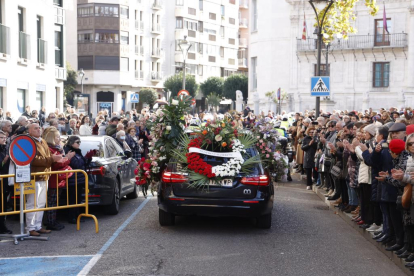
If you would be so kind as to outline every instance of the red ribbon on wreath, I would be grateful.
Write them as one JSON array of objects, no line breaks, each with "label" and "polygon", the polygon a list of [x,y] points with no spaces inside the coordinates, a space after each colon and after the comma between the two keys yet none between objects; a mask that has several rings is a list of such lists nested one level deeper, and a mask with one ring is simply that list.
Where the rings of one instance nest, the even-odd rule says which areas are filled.
[{"label": "red ribbon on wreath", "polygon": [[[186,156],[187,157],[188,169],[189,169],[197,173],[207,176],[208,178],[212,178],[216,176],[212,171],[212,166],[208,164],[204,161],[203,160],[198,153],[187,153]],[[192,147],[197,148],[201,148],[202,142],[201,138],[196,138],[192,140],[191,140],[189,144],[188,145],[188,149]]]}]

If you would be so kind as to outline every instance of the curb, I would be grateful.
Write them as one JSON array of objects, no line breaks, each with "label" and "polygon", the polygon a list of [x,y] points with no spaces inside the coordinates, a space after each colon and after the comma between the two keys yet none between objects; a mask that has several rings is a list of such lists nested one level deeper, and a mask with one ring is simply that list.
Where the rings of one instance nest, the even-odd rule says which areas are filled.
[{"label": "curb", "polygon": [[368,241],[372,244],[396,265],[405,273],[408,275],[413,275],[413,272],[409,268],[405,267],[406,262],[402,259],[398,258],[397,255],[392,252],[385,250],[386,246],[379,243],[372,239],[373,235],[371,232],[368,232],[363,229],[359,228],[359,226],[352,221],[352,215],[342,212],[337,209],[328,201],[324,195],[326,192],[322,189],[317,188],[313,184],[312,189],[324,203],[328,206],[330,210],[334,211],[334,213],[340,216],[344,221],[358,232]]}]

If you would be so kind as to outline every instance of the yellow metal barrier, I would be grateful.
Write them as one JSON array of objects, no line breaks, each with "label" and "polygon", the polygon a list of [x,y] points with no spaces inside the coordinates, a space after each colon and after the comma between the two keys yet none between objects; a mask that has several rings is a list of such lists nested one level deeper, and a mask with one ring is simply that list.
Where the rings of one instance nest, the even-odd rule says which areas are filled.
[{"label": "yellow metal barrier", "polygon": [[[31,174],[32,178],[31,183],[35,184],[37,176],[56,175],[56,189],[57,199],[56,206],[52,207],[48,207],[48,197],[46,193],[46,204],[44,208],[36,208],[37,204],[36,203],[37,199],[34,195],[34,208],[26,211],[26,194],[33,193],[36,195],[36,185],[30,185],[30,183],[25,183],[24,187],[23,200],[19,200],[25,206],[20,206],[20,210],[16,210],[16,191],[20,193],[20,197],[22,197],[20,189],[24,186],[16,182],[14,185],[15,194],[14,195],[13,211],[4,210],[5,203],[4,198],[5,189],[4,184],[4,179],[15,176],[14,174],[4,175],[0,175],[1,189],[1,209],[0,216],[21,214],[21,225],[23,225],[23,214],[32,212],[47,211],[72,208],[85,207],[85,213],[79,214],[77,221],[77,230],[80,230],[80,219],[83,217],[89,217],[94,220],[95,224],[96,233],[100,232],[97,218],[93,215],[89,214],[88,196],[89,192],[88,183],[88,176],[86,172],[82,170],[67,170],[65,171],[56,171],[33,173]],[[78,203],[78,191],[77,174],[82,173],[85,177],[85,203]],[[59,201],[59,189],[66,189],[66,205],[60,206]],[[59,174],[66,174],[66,182],[64,188],[59,188]],[[69,189],[75,189],[75,204],[69,204]],[[74,187],[68,185],[69,173],[75,174],[75,183]],[[15,244],[19,243],[14,236],[19,236],[16,238],[27,239],[27,234],[23,236],[23,226],[21,226],[21,235],[11,235],[12,238],[15,238]]]}]

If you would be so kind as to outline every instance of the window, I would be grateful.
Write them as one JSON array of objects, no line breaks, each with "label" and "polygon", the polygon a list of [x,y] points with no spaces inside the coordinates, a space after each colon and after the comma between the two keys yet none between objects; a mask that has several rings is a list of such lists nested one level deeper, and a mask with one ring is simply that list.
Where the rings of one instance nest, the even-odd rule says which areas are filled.
[{"label": "window", "polygon": [[125,18],[129,18],[129,9],[126,7],[120,7],[120,9],[121,17]]},{"label": "window", "polygon": [[200,21],[198,23],[198,31],[202,33],[204,29],[203,28],[203,23],[204,22]]},{"label": "window", "polygon": [[224,18],[225,14],[225,6],[223,5],[221,5],[221,16],[223,16]]},{"label": "window", "polygon": [[378,62],[373,64],[374,68],[373,69],[374,74],[373,75],[373,87],[389,87],[390,66],[390,62]]},{"label": "window", "polygon": [[198,65],[198,75],[202,76],[203,74],[203,65]]},{"label": "window", "polygon": [[224,26],[220,26],[220,34],[223,39],[225,36],[225,27]]},{"label": "window", "polygon": [[176,5],[179,6],[183,6],[184,4],[184,0],[176,0]]},{"label": "window", "polygon": [[188,14],[192,15],[196,15],[196,9],[192,8],[189,7],[188,10]]},{"label": "window", "polygon": [[257,89],[257,57],[253,57],[252,59],[251,57],[252,73],[252,87],[253,89]]},{"label": "window", "polygon": [[114,145],[110,139],[107,139],[105,142],[107,154],[108,159],[109,158],[118,156],[117,155],[117,151]]},{"label": "window", "polygon": [[176,18],[176,29],[183,29],[183,18]]},{"label": "window", "polygon": [[234,45],[235,45],[235,39],[233,38],[229,38],[229,44]]},{"label": "window", "polygon": [[216,41],[216,36],[215,35],[211,35],[210,33],[209,38],[209,40],[212,41]]},{"label": "window", "polygon": [[188,30],[188,36],[194,38],[196,37],[196,32],[191,30]]},{"label": "window", "polygon": [[78,17],[81,17],[94,16],[94,5],[92,4],[87,4],[85,5],[78,5],[77,12],[78,10]]},{"label": "window", "polygon": [[216,62],[216,60],[215,56],[209,56],[208,61],[211,62]]},{"label": "window", "polygon": [[200,51],[197,51],[201,54],[203,54],[203,44],[201,43],[199,43],[199,47],[198,50]]},{"label": "window", "polygon": [[63,67],[63,41],[62,30],[62,26],[58,25],[55,25],[55,65],[59,67]]},{"label": "window", "polygon": [[224,58],[224,47],[220,47],[220,57]]},{"label": "window", "polygon": [[214,20],[216,20],[216,14],[214,13],[209,13],[209,19]]},{"label": "window", "polygon": [[62,7],[62,0],[53,0],[53,4],[57,6]]},{"label": "window", "polygon": [[127,58],[121,58],[120,65],[120,71],[129,71],[129,59]]},{"label": "window", "polygon": [[258,27],[258,19],[257,4],[257,0],[252,0],[252,6],[253,4],[252,13],[253,24],[252,29],[253,31],[257,31]]},{"label": "window", "polygon": [[17,107],[19,112],[22,113],[25,111],[26,101],[26,90],[22,89],[17,89]]},{"label": "window", "polygon": [[[108,17],[119,17],[119,7],[116,5],[99,4],[95,4],[95,16]],[[128,13],[128,9],[126,9],[127,11]]]},{"label": "window", "polygon": [[230,5],[231,4],[235,4],[235,0],[229,0]]},{"label": "window", "polygon": [[3,108],[3,87],[0,87],[0,108]]},{"label": "window", "polygon": [[94,69],[97,70],[113,70],[117,71],[120,70],[120,58],[117,56],[95,56],[95,65]]},{"label": "window", "polygon": [[36,103],[35,107],[39,112],[43,106],[43,92],[41,91],[36,91]]},{"label": "window", "polygon": [[392,24],[391,19],[387,18],[387,25],[388,33],[384,28],[383,23],[383,19],[376,19],[375,22],[375,41],[374,45],[377,46],[389,46],[390,44],[390,36],[389,38],[392,28]]},{"label": "window", "polygon": [[78,56],[78,70],[82,69],[87,70],[93,70],[93,56]]},{"label": "window", "polygon": [[120,32],[121,38],[121,44],[129,44],[129,33],[127,32],[122,31]]},{"label": "window", "polygon": [[200,11],[203,11],[203,0],[199,0],[199,7]]},{"label": "window", "polygon": [[[320,71],[320,76],[330,76],[330,64],[328,64],[328,69],[327,71],[326,64],[321,64]],[[317,69],[317,64],[315,64],[314,67],[314,76],[318,76]]]},{"label": "window", "polygon": [[235,25],[235,19],[233,18],[229,18],[229,23]]},{"label": "window", "polygon": [[113,30],[95,30],[95,42],[100,43],[119,43],[119,36],[117,31]]},{"label": "window", "polygon": [[84,43],[93,42],[93,36],[94,38],[93,31],[91,30],[86,30],[82,31],[78,31],[78,42],[80,43]]}]

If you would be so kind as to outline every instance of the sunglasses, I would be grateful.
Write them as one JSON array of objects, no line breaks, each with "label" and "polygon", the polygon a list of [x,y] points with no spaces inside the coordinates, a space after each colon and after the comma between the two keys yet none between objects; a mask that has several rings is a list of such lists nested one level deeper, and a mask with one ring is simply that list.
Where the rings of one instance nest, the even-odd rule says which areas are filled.
[{"label": "sunglasses", "polygon": [[409,147],[414,145],[414,142],[410,142],[406,144],[408,145],[406,146],[410,146]]},{"label": "sunglasses", "polygon": [[76,141],[73,143],[79,144],[80,146],[81,142],[82,141]]}]

